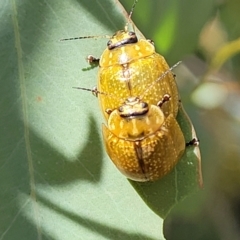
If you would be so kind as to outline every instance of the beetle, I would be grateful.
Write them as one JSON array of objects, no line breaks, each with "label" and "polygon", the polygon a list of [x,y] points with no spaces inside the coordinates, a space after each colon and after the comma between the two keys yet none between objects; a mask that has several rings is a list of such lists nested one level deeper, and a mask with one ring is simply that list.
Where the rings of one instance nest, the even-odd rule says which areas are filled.
[{"label": "beetle", "polygon": [[[99,59],[90,55],[88,58],[89,63],[98,63],[99,65],[97,88],[92,89],[77,87],[79,89],[90,91],[98,97],[102,112],[107,122],[102,129],[104,142],[108,155],[119,170],[128,178],[138,182],[153,181],[161,178],[170,172],[176,164],[181,158],[185,150],[186,146],[194,145],[198,145],[198,140],[194,139],[186,144],[182,131],[176,119],[180,98],[175,80],[175,76],[172,71],[179,63],[170,68],[164,58],[156,52],[152,41],[144,39],[139,40],[135,32],[128,30],[128,24],[124,29],[116,32],[107,43],[107,47]],[[130,20],[135,5],[137,1],[135,0],[131,11],[129,15]],[[75,39],[92,38],[90,37],[71,38],[70,40]]]},{"label": "beetle", "polygon": [[[156,52],[153,41],[144,39],[139,39],[134,31],[129,31],[127,22],[124,30],[120,30],[110,37],[106,35],[105,37],[110,38],[107,43],[107,47],[103,52],[99,59],[89,55],[87,59],[90,64],[99,64],[97,87],[98,91],[112,94],[103,94],[98,97],[100,107],[106,120],[109,118],[108,110],[117,108],[122,104],[122,100],[132,96],[138,96],[146,89],[150,88],[153,83],[156,86],[146,93],[143,100],[153,105],[157,105],[159,101],[166,93],[171,96],[171,100],[164,104],[162,110],[167,117],[171,113],[175,118],[178,111],[179,94],[175,80],[175,75],[170,71],[168,71],[169,67],[164,57]],[[89,36],[87,37],[81,37],[62,39],[62,41],[80,39],[101,37],[99,36]],[[129,22],[130,20],[137,0],[135,0],[129,15]],[[155,80],[164,74],[167,70],[168,74],[155,83]],[[119,98],[112,98],[111,95],[119,96]]]},{"label": "beetle", "polygon": [[185,140],[182,132],[175,118],[171,112],[166,118],[160,107],[146,103],[137,97],[129,97],[120,107],[111,112],[107,126],[103,125],[103,134],[104,142],[108,155],[119,170],[129,179],[140,182],[153,181],[161,178],[170,172],[179,160],[183,154],[185,149]]},{"label": "beetle", "polygon": [[113,98],[109,95],[99,95],[98,99],[103,113],[107,120],[109,116],[106,110],[110,109],[114,109],[122,104],[121,100],[132,96],[138,96],[147,89],[154,83],[155,87],[145,93],[143,100],[153,105],[157,105],[159,100],[167,93],[171,96],[171,100],[164,105],[162,110],[167,117],[171,113],[175,118],[178,111],[178,106],[179,96],[177,86],[173,75],[170,71],[159,81],[155,82],[159,77],[163,75],[169,68],[163,56],[155,52],[154,46],[152,42],[144,39],[139,40],[134,32],[123,30],[114,34],[108,42],[108,48],[104,50],[99,61],[98,84],[98,90],[102,92],[111,93],[111,95],[117,95],[121,98]]}]

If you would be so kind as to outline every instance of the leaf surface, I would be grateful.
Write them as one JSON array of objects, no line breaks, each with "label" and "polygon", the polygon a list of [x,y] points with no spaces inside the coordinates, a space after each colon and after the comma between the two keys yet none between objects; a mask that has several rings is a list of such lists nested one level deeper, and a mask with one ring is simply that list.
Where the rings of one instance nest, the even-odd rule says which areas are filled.
[{"label": "leaf surface", "polygon": [[75,90],[71,87],[84,87],[91,88],[96,85],[97,75],[97,68],[90,69],[84,58],[90,54],[99,57],[106,46],[106,39],[90,39],[75,41],[60,42],[59,39],[71,37],[112,34],[117,30],[123,28],[125,24],[124,16],[127,16],[117,1],[94,1],[89,5],[89,0],[69,1],[15,1],[0,2],[2,14],[0,35],[1,39],[0,52],[1,70],[0,74],[1,84],[0,92],[1,96],[0,108],[1,112],[0,131],[1,138],[0,163],[0,240],[25,239],[59,239],[64,240],[85,239],[163,239],[162,232],[162,219],[149,209],[126,179],[116,170],[103,149],[101,133],[101,125],[103,119],[99,110],[97,99],[87,92]]}]

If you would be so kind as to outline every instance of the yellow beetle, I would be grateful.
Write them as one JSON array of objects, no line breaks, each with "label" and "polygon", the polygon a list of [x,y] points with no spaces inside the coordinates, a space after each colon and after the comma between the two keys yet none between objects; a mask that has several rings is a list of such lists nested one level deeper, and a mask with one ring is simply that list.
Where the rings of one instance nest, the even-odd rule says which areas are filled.
[{"label": "yellow beetle", "polygon": [[[123,30],[113,35],[108,42],[108,48],[103,53],[99,61],[98,84],[98,90],[101,92],[109,93],[100,95],[98,97],[102,111],[106,119],[108,119],[108,109],[114,109],[118,107],[122,104],[122,100],[131,97],[138,96],[146,90],[150,88],[152,90],[146,92],[142,100],[148,103],[148,104],[157,105],[160,99],[166,94],[171,95],[171,100],[164,104],[162,110],[167,117],[170,114],[176,117],[178,110],[179,95],[173,73],[169,72],[162,77],[161,77],[169,68],[163,56],[155,52],[154,46],[152,42],[144,39],[139,40],[134,32]],[[118,98],[112,98],[112,95],[120,97]],[[154,84],[154,88],[151,88],[152,84]]]},{"label": "yellow beetle", "polygon": [[[176,117],[178,109],[179,96],[174,74],[169,70],[169,67],[164,57],[157,53],[156,53],[153,41],[144,39],[138,39],[136,33],[128,30],[128,23],[123,30],[118,31],[112,36],[103,36],[111,39],[107,42],[107,47],[99,59],[89,55],[88,58],[89,63],[98,63],[99,65],[97,87],[98,91],[103,92],[108,94],[102,94],[98,97],[101,109],[106,120],[109,118],[108,110],[118,108],[122,103],[122,99],[134,96],[139,96],[147,89],[151,88],[151,91],[147,91],[141,99],[146,102],[153,105],[157,105],[159,100],[166,94],[171,95],[171,100],[164,104],[162,110],[167,117],[170,114]],[[80,39],[102,37],[100,36],[88,36],[86,37],[81,37],[62,39],[62,41]],[[130,19],[137,1],[135,0],[128,19]],[[162,77],[161,77],[165,72],[169,72]],[[112,98],[112,96],[118,96],[118,98]],[[154,88],[150,87],[154,84]]]},{"label": "yellow beetle", "polygon": [[128,97],[122,106],[110,113],[108,121],[108,128],[103,123],[103,132],[104,142],[108,155],[119,170],[128,178],[132,180],[142,182],[149,181],[153,181],[163,177],[171,171],[183,154],[185,149],[185,140],[182,132],[175,118],[171,112],[166,118],[160,107],[149,104],[136,97]]}]

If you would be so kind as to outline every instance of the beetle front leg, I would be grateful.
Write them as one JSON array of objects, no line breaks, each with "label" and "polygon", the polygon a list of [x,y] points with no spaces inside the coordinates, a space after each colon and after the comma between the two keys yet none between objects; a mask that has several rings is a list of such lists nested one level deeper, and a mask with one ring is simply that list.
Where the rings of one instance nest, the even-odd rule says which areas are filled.
[{"label": "beetle front leg", "polygon": [[113,111],[113,110],[108,108],[109,109],[105,109],[105,111],[109,116]]},{"label": "beetle front leg", "polygon": [[186,147],[191,146],[199,146],[199,141],[200,143],[199,139],[195,138],[192,139],[192,140],[186,143]]},{"label": "beetle front leg", "polygon": [[88,55],[86,59],[89,64],[92,65],[99,65],[100,58],[95,58],[94,56],[90,55]]},{"label": "beetle front leg", "polygon": [[171,97],[169,94],[165,94],[162,99],[163,100],[161,100],[157,103],[157,107],[158,106],[161,108],[164,103],[169,101]]}]

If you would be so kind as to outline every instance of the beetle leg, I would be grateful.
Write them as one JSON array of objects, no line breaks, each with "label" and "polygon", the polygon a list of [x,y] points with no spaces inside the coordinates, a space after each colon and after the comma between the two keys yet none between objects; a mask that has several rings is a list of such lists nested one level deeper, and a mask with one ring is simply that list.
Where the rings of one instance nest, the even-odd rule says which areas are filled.
[{"label": "beetle leg", "polygon": [[150,39],[148,39],[146,40],[154,46],[154,41]]},{"label": "beetle leg", "polygon": [[87,61],[90,65],[99,65],[99,60],[101,59],[97,58],[93,57],[95,56],[90,55],[89,56],[88,55],[86,59]]},{"label": "beetle leg", "polygon": [[200,143],[199,139],[195,138],[192,139],[192,140],[187,143],[186,142],[186,147],[191,146],[199,146],[199,141]]},{"label": "beetle leg", "polygon": [[163,100],[161,100],[157,103],[157,107],[158,106],[161,108],[164,103],[170,100],[171,96],[169,94],[165,94],[162,99]]},{"label": "beetle leg", "polygon": [[111,109],[106,109],[105,112],[109,115],[114,111]]}]

